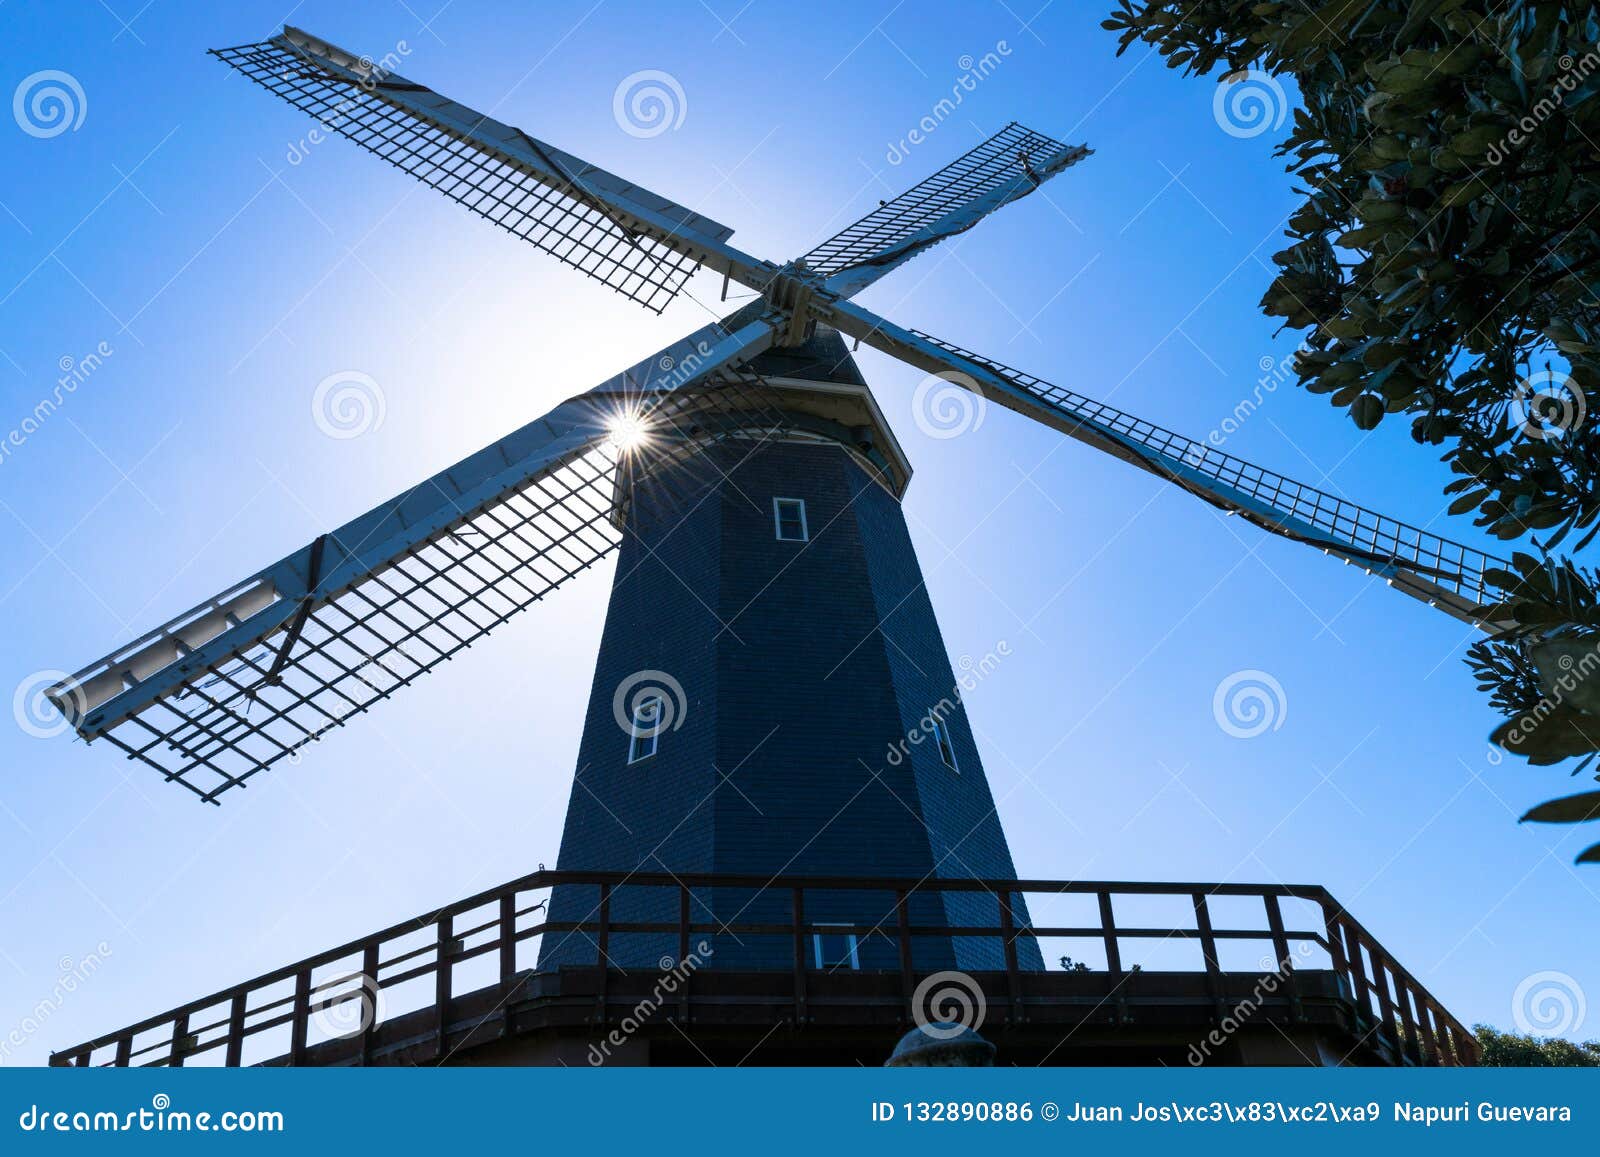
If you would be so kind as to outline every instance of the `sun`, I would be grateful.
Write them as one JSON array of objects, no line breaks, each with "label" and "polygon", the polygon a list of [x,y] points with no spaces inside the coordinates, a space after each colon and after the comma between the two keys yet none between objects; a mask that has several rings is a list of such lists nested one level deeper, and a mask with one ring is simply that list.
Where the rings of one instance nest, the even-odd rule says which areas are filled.
[{"label": "sun", "polygon": [[608,437],[612,446],[623,452],[634,450],[643,444],[648,436],[648,427],[637,413],[630,412],[617,415],[609,424]]}]

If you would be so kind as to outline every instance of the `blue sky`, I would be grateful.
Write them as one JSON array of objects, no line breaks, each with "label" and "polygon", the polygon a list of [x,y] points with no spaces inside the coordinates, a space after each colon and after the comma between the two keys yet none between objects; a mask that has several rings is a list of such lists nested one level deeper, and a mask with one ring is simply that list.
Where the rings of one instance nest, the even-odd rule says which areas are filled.
[{"label": "blue sky", "polygon": [[[1097,152],[1078,168],[863,295],[870,308],[1197,437],[1215,429],[1294,343],[1256,310],[1294,193],[1270,142],[1219,128],[1210,80],[1183,80],[1137,49],[1119,60],[1097,4],[745,4],[403,2],[200,5],[110,0],[0,8],[6,93],[44,69],[69,73],[82,92],[78,127],[43,137],[0,121],[0,429],[17,430],[68,365],[109,349],[63,405],[0,461],[0,690],[8,696],[43,670],[77,668],[703,323],[717,307],[714,277],[658,318],[481,222],[340,139],[291,155],[311,125],[203,54],[296,24],[374,58],[406,46],[403,73],[734,226],[744,250],[776,259],[799,253],[1014,119]],[[1519,984],[1553,970],[1600,999],[1599,875],[1571,868],[1581,834],[1514,823],[1524,808],[1565,790],[1565,772],[1495,762],[1484,740],[1494,721],[1461,662],[1467,628],[1311,551],[1257,534],[1153,479],[998,408],[960,438],[928,438],[911,415],[917,372],[867,350],[858,357],[917,469],[905,507],[952,656],[1012,653],[967,701],[1021,875],[1054,878],[1322,882],[1461,1019],[1510,1025]],[[3,1062],[36,1063],[69,1044],[554,861],[608,587],[605,567],[315,750],[212,809],[96,747],[0,725],[0,1037],[54,990],[62,967],[99,952],[105,963]],[[1228,451],[1479,546],[1471,525],[1443,517],[1445,470],[1394,422],[1364,436],[1320,399],[1282,387],[1226,441]],[[382,387],[384,422],[356,439],[327,438],[312,417],[316,383],[353,369]],[[625,133],[612,113],[618,83],[647,68],[669,73],[683,90],[683,123],[653,137]],[[1275,728],[1243,740],[1219,728],[1211,703],[1219,683],[1245,669],[1266,672],[1283,688]],[[890,152],[986,52],[1001,63],[899,164]],[[1565,1028],[1576,1038],[1600,1036],[1599,1010]]]}]

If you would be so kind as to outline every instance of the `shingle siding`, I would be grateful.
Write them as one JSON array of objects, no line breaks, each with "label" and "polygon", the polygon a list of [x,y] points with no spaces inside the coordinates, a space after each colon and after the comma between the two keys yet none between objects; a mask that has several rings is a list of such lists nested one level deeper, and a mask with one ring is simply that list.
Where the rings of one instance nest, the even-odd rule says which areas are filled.
[{"label": "shingle siding", "polygon": [[[717,470],[698,469],[692,487],[678,477],[638,486],[609,609],[558,866],[567,868],[778,875],[1011,877],[1014,871],[969,726],[959,705],[947,719],[961,774],[946,767],[931,739],[896,761],[888,754],[956,685],[898,502],[837,444],[728,442],[709,451]],[[679,728],[661,735],[658,755],[627,765],[627,736],[613,717],[613,695],[630,674],[651,668],[681,683],[688,704]],[[887,934],[865,938],[859,948],[861,968],[898,968],[892,894],[807,893],[807,922],[881,925]],[[1000,945],[976,938],[927,937],[914,945],[917,968],[1001,968]],[[793,947],[786,937],[712,936],[712,967],[789,968]],[[696,898],[696,919],[787,921],[789,893],[775,889],[756,897],[729,892]],[[993,897],[920,893],[911,897],[912,922],[931,925],[995,921]],[[613,899],[612,920],[676,920],[677,897],[664,890],[654,898],[635,893]],[[612,957],[626,967],[650,965],[676,949],[674,937],[636,937],[614,945]],[[778,541],[771,502],[775,496],[804,499],[810,542]],[[554,920],[583,919],[595,906],[594,890],[558,889],[551,908]],[[592,944],[546,945],[540,965],[594,961]],[[1032,942],[1022,942],[1023,967],[1041,967]]]}]

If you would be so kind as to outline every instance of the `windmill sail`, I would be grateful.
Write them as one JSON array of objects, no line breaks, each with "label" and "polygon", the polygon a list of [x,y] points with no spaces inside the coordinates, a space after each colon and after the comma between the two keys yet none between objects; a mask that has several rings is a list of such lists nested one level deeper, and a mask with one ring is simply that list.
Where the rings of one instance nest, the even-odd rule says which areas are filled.
[{"label": "windmill sail", "polygon": [[725,245],[733,230],[617,176],[298,29],[288,27],[265,42],[211,51],[247,78],[346,137],[517,236],[659,313],[703,262],[757,289],[771,276],[767,266]]},{"label": "windmill sail", "polygon": [[995,210],[1036,190],[1042,183],[1091,154],[1085,146],[1069,146],[1014,122],[919,184],[850,225],[805,255],[807,269],[826,278],[826,288],[845,297],[852,296],[910,259],[947,238],[970,229]]},{"label": "windmill sail", "polygon": [[1225,453],[1214,446],[1175,433],[1004,364],[921,332],[903,329],[852,303],[840,303],[832,308],[829,322],[860,340],[1127,461],[1273,533],[1311,545],[1387,579],[1392,586],[1463,621],[1491,629],[1491,609],[1500,600],[1485,576],[1488,569],[1509,569],[1503,560],[1376,512]]},{"label": "windmill sail", "polygon": [[380,702],[592,565],[618,545],[616,469],[622,452],[612,438],[618,416],[633,413],[680,445],[717,436],[716,414],[761,405],[759,378],[735,368],[771,343],[772,328],[758,320],[729,333],[714,324],[297,551],[50,689],[50,697],[84,739],[103,738],[209,801]]}]

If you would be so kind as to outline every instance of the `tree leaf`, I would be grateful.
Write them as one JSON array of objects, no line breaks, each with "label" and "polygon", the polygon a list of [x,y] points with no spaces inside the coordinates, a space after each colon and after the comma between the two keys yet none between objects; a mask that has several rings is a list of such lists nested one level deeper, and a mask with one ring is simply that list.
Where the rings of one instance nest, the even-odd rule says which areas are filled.
[{"label": "tree leaf", "polygon": [[1546,802],[1530,810],[1518,822],[1569,823],[1584,822],[1600,818],[1600,791],[1590,791]]}]

